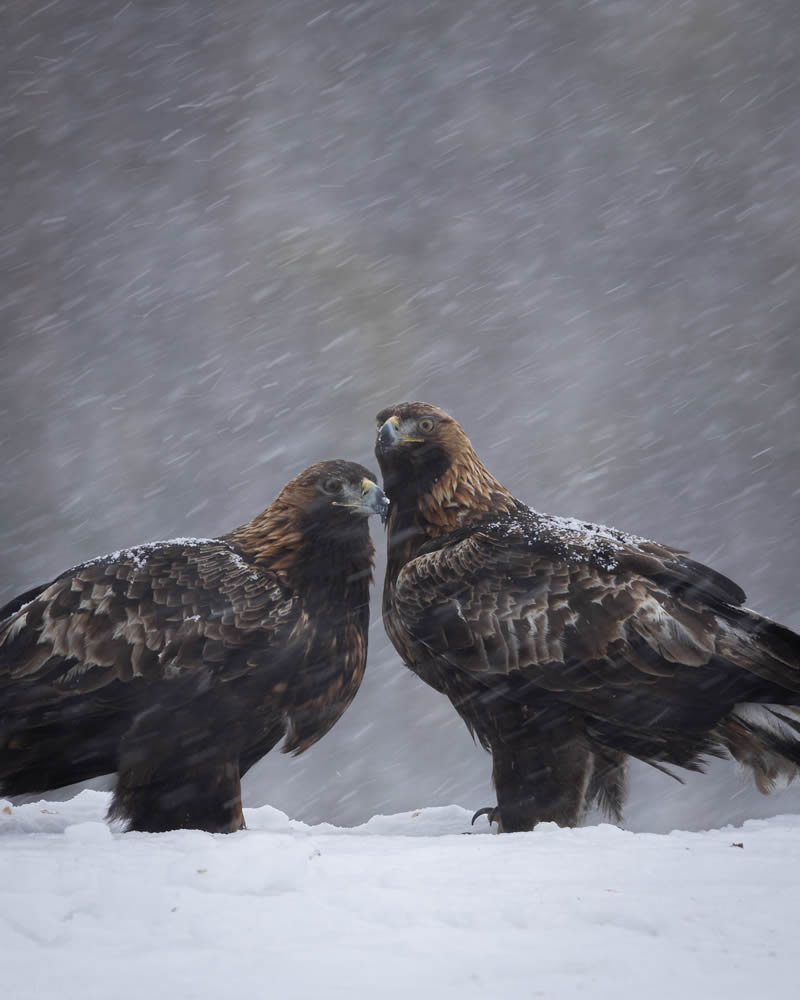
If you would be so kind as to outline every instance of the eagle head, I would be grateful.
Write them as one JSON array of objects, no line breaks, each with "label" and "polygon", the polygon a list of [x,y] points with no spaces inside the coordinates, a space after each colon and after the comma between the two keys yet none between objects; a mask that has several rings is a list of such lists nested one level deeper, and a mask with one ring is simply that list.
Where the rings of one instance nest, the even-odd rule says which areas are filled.
[{"label": "eagle head", "polygon": [[374,474],[359,464],[342,460],[333,460],[317,463],[309,467],[286,486],[279,497],[278,501],[291,499],[298,507],[302,507],[306,518],[330,520],[340,520],[346,517],[366,518],[374,513],[384,519],[388,512],[388,500],[382,489],[376,484]]},{"label": "eagle head", "polygon": [[385,482],[398,484],[401,480],[407,484],[410,476],[418,488],[423,481],[427,487],[442,477],[456,456],[471,446],[459,424],[440,408],[421,402],[405,402],[383,409],[377,416],[376,456]]},{"label": "eagle head", "polygon": [[306,556],[297,555],[309,549],[318,552],[333,547],[358,553],[362,546],[371,551],[367,521],[368,515],[377,514],[385,522],[390,504],[384,492],[374,481],[376,477],[361,465],[343,460],[333,460],[313,464],[285,485],[274,502],[259,515],[227,536],[244,550],[256,561],[287,572]]},{"label": "eagle head", "polygon": [[428,523],[435,516],[434,531],[444,528],[450,529],[490,509],[507,508],[516,502],[482,464],[460,424],[437,406],[421,402],[404,402],[381,410],[377,416],[377,435],[375,452],[383,478],[384,487],[393,505],[417,506]]}]

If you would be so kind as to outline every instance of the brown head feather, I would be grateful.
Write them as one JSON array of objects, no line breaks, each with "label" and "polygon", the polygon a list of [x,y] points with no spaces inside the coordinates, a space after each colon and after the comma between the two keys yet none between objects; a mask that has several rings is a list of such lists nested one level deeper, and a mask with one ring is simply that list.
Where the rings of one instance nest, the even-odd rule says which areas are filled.
[{"label": "brown head feather", "polygon": [[[356,482],[360,479],[376,480],[376,476],[363,467],[343,460],[332,460],[311,465],[287,483],[270,506],[250,521],[225,536],[255,562],[271,569],[288,579],[303,548],[318,541],[318,533],[309,530],[309,521],[313,518],[329,521],[335,517],[340,523],[344,514],[329,502],[320,505],[320,483],[329,477],[336,476]],[[353,519],[353,527],[357,526],[368,539],[366,521]],[[370,553],[375,551],[369,540]]]},{"label": "brown head feather", "polygon": [[[402,490],[404,494],[414,493],[420,525],[429,537],[441,536],[481,518],[491,512],[510,512],[518,507],[518,501],[483,465],[461,425],[443,410],[425,402],[407,402],[386,408],[377,415],[379,429],[388,419],[395,418],[401,434],[412,439],[406,444],[398,445],[394,455],[382,455],[379,448],[376,453],[386,481],[390,465],[396,461],[407,466],[402,473]],[[413,429],[426,417],[434,421],[433,429],[427,435]],[[393,489],[386,489],[394,503],[390,509],[390,524],[399,505],[394,502]]]},{"label": "brown head feather", "polygon": [[267,566],[279,573],[287,570],[302,540],[301,513],[313,495],[313,484],[309,475],[313,469],[318,471],[318,466],[312,466],[287,483],[270,506],[251,520],[232,531],[227,537],[252,558],[254,562]]}]

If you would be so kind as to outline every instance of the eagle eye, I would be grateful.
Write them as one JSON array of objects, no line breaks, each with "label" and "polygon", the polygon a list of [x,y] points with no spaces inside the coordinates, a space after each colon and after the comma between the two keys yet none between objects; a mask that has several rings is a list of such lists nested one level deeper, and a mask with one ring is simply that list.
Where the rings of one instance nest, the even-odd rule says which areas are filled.
[{"label": "eagle eye", "polygon": [[428,434],[432,432],[434,428],[434,420],[429,417],[424,417],[418,421],[417,428],[423,433]]},{"label": "eagle eye", "polygon": [[341,493],[343,486],[342,482],[335,478],[328,478],[323,484],[323,488],[324,492],[334,495]]}]

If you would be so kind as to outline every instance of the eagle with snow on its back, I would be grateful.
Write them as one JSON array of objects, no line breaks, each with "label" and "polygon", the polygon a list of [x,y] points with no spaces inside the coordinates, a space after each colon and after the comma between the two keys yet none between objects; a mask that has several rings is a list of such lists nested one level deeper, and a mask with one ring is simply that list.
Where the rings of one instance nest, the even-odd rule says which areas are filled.
[{"label": "eagle with snow on its back", "polygon": [[575,826],[594,802],[619,819],[625,796],[625,761],[631,755],[662,769],[670,765],[701,771],[704,758],[729,754],[752,770],[759,790],[769,792],[778,777],[793,778],[800,764],[800,635],[741,606],[746,596],[736,584],[678,550],[612,529],[540,513],[520,502],[485,469],[460,425],[441,409],[420,402],[398,404],[379,412],[376,451],[389,501],[388,558],[383,597],[384,621],[389,637],[407,666],[450,701],[480,743],[492,754],[497,806],[481,810],[503,831],[527,831],[543,820]]},{"label": "eagle with snow on its back", "polygon": [[184,827],[227,833],[244,826],[239,778],[285,736],[284,752],[302,753],[335,725],[356,694],[365,670],[374,548],[368,530],[368,514],[386,514],[386,498],[366,468],[339,460],[314,464],[288,483],[262,515],[216,540],[179,539],[143,545],[87,562],[20,596],[0,610],[0,793],[9,795],[42,791],[115,771],[119,774],[109,814],[134,830],[155,832]]}]

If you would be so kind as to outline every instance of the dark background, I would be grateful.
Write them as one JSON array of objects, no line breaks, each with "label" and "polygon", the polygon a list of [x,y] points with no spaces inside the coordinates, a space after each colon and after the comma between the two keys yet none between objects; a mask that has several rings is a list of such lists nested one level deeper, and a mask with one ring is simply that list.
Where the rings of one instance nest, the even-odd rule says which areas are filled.
[{"label": "dark background", "polygon": [[[301,468],[324,457],[348,457],[370,465],[375,411],[403,398],[432,400],[461,419],[483,459],[508,487],[539,509],[603,521],[684,547],[743,584],[753,607],[800,628],[797,575],[800,516],[800,68],[800,10],[795,0],[542,0],[538,3],[457,0],[101,2],[18,0],[0,5],[2,207],[0,264],[0,602],[85,558],[129,544],[174,535],[215,535],[251,518]],[[246,780],[247,804],[269,802],[300,818],[352,824],[375,814],[455,801],[471,808],[490,804],[489,764],[446,702],[404,670],[386,640],[375,604],[368,675],[356,702],[331,735],[297,761],[274,754]],[[634,830],[708,826],[800,808],[800,788],[764,800],[731,764],[683,786],[637,765],[627,819]]]}]

